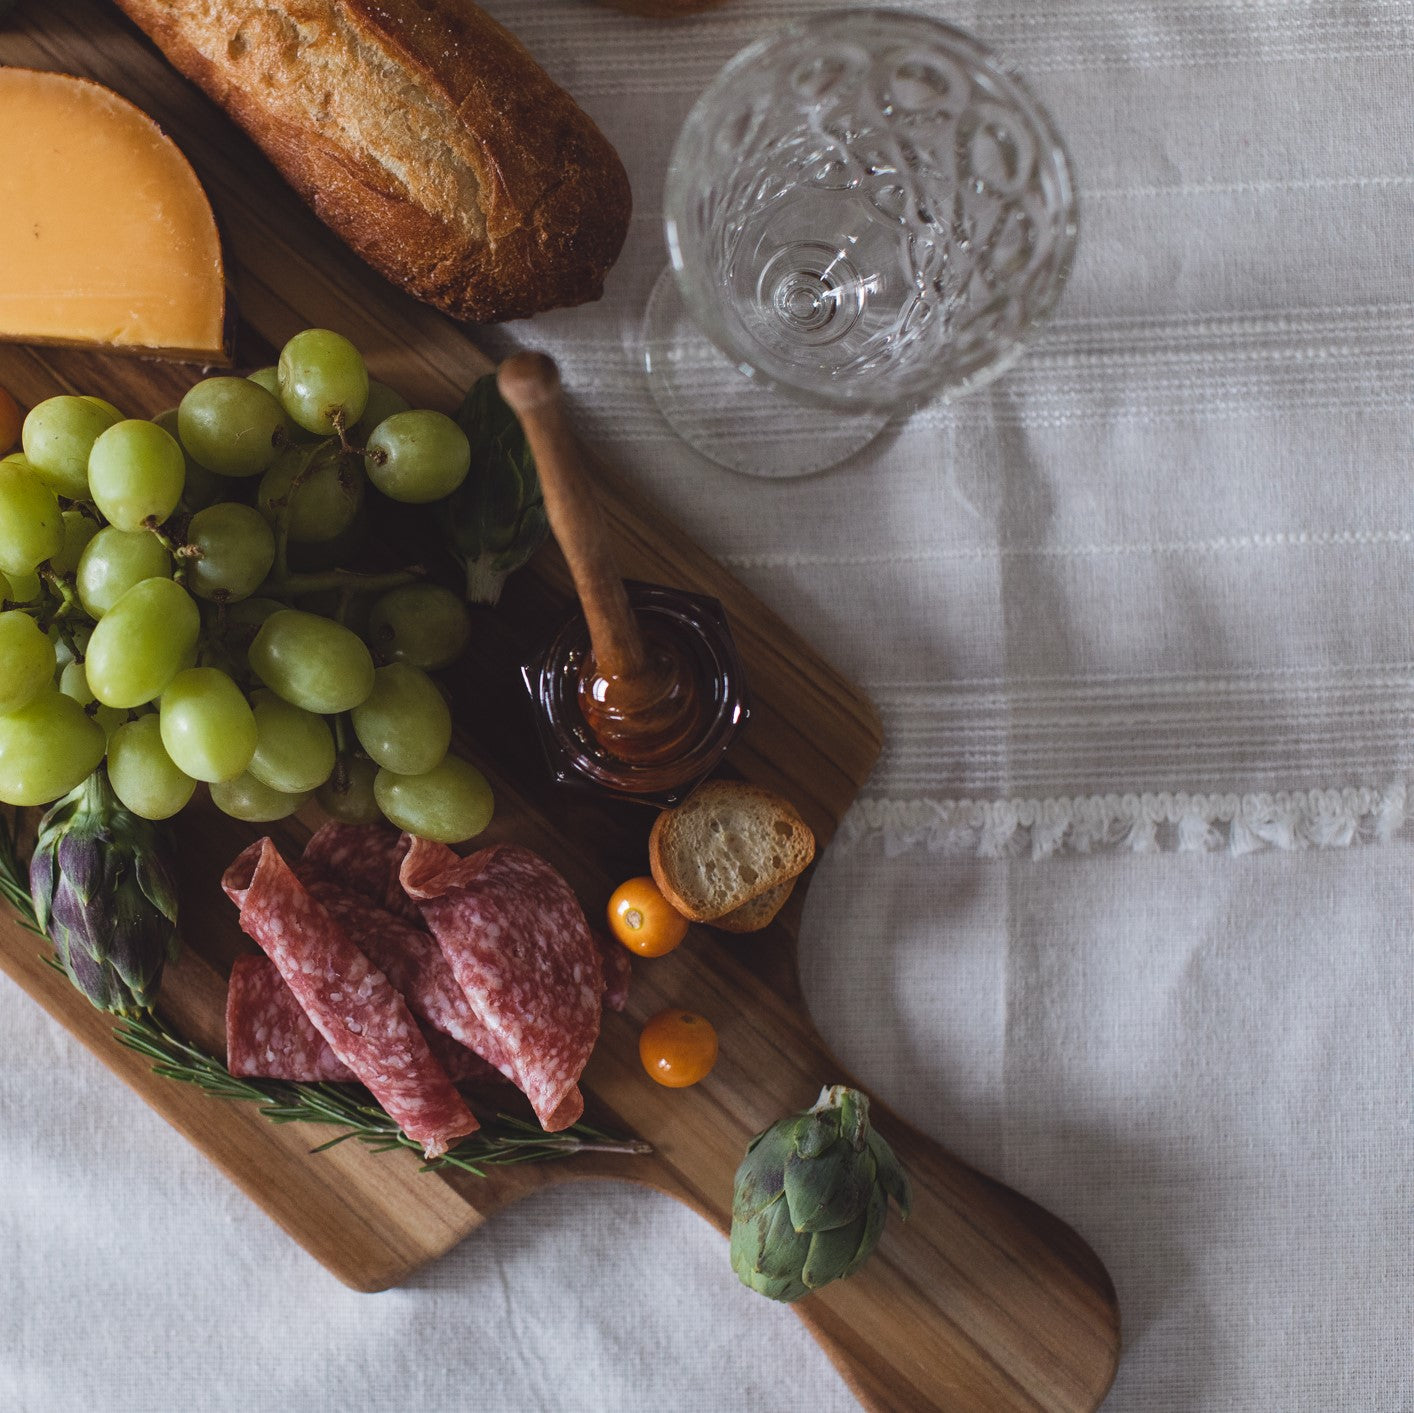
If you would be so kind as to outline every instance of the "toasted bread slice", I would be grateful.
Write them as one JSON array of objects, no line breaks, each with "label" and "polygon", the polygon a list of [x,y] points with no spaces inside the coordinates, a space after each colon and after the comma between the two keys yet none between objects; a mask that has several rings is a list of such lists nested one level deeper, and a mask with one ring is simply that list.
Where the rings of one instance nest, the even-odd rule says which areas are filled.
[{"label": "toasted bread slice", "polygon": [[741,782],[721,780],[704,783],[681,805],[658,816],[649,839],[650,870],[659,888],[678,911],[694,921],[712,921],[740,908],[795,877],[814,859],[814,836],[791,802],[769,790]]},{"label": "toasted bread slice", "polygon": [[762,930],[773,921],[792,893],[796,880],[792,878],[741,906],[711,921],[709,926],[734,933],[748,933]]}]

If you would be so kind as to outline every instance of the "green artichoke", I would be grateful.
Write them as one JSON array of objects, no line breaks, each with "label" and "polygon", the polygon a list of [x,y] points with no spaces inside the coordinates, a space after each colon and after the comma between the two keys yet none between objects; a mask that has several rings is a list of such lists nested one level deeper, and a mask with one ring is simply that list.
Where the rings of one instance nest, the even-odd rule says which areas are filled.
[{"label": "green artichoke", "polygon": [[471,443],[471,472],[461,486],[449,499],[442,523],[453,553],[463,565],[466,576],[466,597],[470,602],[496,604],[508,575],[525,564],[544,541],[549,528],[535,464],[518,421],[501,397],[493,373],[474,383],[455,417]]},{"label": "green artichoke", "polygon": [[906,1220],[912,1205],[911,1185],[889,1144],[870,1128],[868,1097],[843,1085],[825,1087],[813,1109],[782,1119],[753,1139],[735,1178],[730,1254],[733,1268],[743,1283],[767,1297],[788,1303],[835,1280],[851,1275],[870,1255],[882,1232],[890,1196]]},{"label": "green artichoke", "polygon": [[41,821],[30,868],[31,893],[39,925],[51,940],[70,980],[98,1009],[132,1016],[150,1007],[156,996],[165,963],[176,958],[177,891],[165,841],[154,825],[132,814],[117,801],[101,765],[85,782],[50,808]]}]

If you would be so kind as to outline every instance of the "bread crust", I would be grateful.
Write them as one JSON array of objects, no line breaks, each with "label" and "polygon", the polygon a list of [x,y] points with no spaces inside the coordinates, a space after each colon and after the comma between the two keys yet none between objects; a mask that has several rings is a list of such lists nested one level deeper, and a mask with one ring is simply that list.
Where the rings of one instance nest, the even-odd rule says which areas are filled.
[{"label": "bread crust", "polygon": [[[761,896],[794,879],[813,861],[815,850],[814,835],[791,802],[770,789],[742,781],[716,779],[699,786],[681,805],[660,814],[653,824],[648,843],[650,872],[657,886],[675,910],[692,921],[716,924],[721,917],[744,910]],[[683,893],[674,874],[673,856],[678,846],[675,836],[681,821],[709,810],[718,799],[757,810],[763,818],[780,820],[789,826],[793,842],[801,855],[801,862],[782,875],[761,874],[753,887],[741,891],[731,906],[705,912]]]},{"label": "bread crust", "polygon": [[[151,37],[172,63],[237,120],[323,221],[374,268],[412,293],[459,319],[493,322],[596,299],[626,236],[632,206],[628,177],[609,141],[513,36],[468,0],[172,0],[116,0],[122,10]],[[393,129],[414,100],[417,118],[434,125],[432,137],[399,153],[373,150],[382,145],[292,111],[291,84],[317,110],[321,75],[307,53],[335,72],[341,52],[347,52],[351,76],[360,57],[370,61],[339,99],[366,130]],[[457,183],[464,203],[449,212],[446,188]]]},{"label": "bread crust", "polygon": [[733,910],[715,918],[708,925],[731,933],[744,934],[761,931],[772,923],[793,892],[796,879],[791,878]]}]

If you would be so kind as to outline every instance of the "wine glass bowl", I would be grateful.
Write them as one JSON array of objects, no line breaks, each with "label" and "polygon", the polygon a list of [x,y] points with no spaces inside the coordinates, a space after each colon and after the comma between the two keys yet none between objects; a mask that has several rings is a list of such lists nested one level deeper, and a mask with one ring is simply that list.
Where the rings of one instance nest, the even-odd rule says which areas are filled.
[{"label": "wine glass bowl", "polygon": [[[800,401],[840,411],[890,414],[975,388],[1007,368],[1056,303],[1070,268],[1077,232],[1076,202],[1068,155],[1047,114],[1018,77],[975,39],[948,25],[906,12],[865,9],[816,16],[755,42],[730,61],[693,108],[676,143],[665,186],[665,225],[673,277],[690,321],[743,373]],[[681,374],[659,348],[658,378]]]}]

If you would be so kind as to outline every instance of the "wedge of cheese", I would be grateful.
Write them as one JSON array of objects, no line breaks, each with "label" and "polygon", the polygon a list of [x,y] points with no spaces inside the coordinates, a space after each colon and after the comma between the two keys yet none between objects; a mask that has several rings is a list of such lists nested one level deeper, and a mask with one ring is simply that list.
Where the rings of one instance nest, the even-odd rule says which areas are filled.
[{"label": "wedge of cheese", "polygon": [[0,66],[0,132],[5,140],[0,166],[0,341],[84,346],[212,363],[227,363],[225,281],[216,223],[202,186],[181,152],[142,111],[106,87],[73,76]]}]

